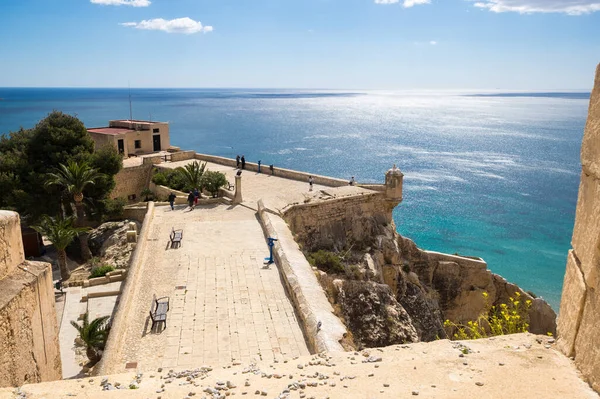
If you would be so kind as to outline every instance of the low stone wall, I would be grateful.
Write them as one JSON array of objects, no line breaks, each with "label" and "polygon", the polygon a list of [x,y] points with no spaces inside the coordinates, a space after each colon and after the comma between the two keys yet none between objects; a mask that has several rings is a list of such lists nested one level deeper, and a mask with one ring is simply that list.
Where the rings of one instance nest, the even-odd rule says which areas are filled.
[{"label": "low stone wall", "polygon": [[94,370],[95,375],[108,374],[112,368],[115,368],[120,358],[121,343],[127,327],[128,319],[128,314],[135,299],[136,289],[138,287],[141,274],[143,254],[147,246],[148,238],[151,223],[154,213],[154,203],[149,201],[146,214],[142,227],[138,236],[138,243],[130,259],[130,264],[128,270],[128,277],[122,287],[122,293],[112,323],[111,331],[108,338],[103,356],[101,360]]},{"label": "low stone wall", "polygon": [[371,190],[380,192],[384,192],[386,191],[386,187],[385,184],[357,184],[357,186],[363,188]]},{"label": "low stone wall", "polygon": [[147,211],[147,204],[143,203],[131,205],[125,207],[123,211],[123,219],[132,219],[137,221],[143,224]]},{"label": "low stone wall", "polygon": [[[312,176],[315,184],[333,187],[347,186],[349,182],[346,180],[333,178],[325,176],[276,167],[274,167],[274,175],[279,177],[306,182],[308,182],[309,176]],[[196,154],[195,158],[201,160],[228,166],[236,167],[236,160],[228,158],[204,154]],[[257,172],[258,170],[258,163],[246,162],[244,169]],[[261,173],[270,174],[271,172],[268,164],[261,164]]]},{"label": "low stone wall", "polygon": [[115,177],[116,185],[110,195],[113,198],[123,198],[127,199],[132,195],[136,196],[136,200],[130,200],[130,202],[134,202],[138,201],[142,191],[147,188],[151,178],[152,164],[144,164],[140,166],[130,167],[123,168]]},{"label": "low stone wall", "polygon": [[297,238],[310,251],[336,248],[340,249],[347,248],[349,244],[369,245],[379,233],[380,226],[384,226],[392,223],[392,211],[398,202],[388,201],[380,192],[370,192],[370,193],[354,196],[338,198],[315,203],[299,204],[292,207],[284,212],[283,217],[286,221]]},{"label": "low stone wall", "polygon": [[193,159],[195,158],[196,152],[194,151],[179,151],[171,154],[171,161],[174,162],[186,160]]},{"label": "low stone wall", "polygon": [[[273,251],[278,268],[286,287],[289,296],[299,316],[303,330],[311,351],[318,353],[325,351],[331,352],[344,350],[340,342],[346,334],[346,329],[344,325],[336,316],[310,265],[299,248],[283,219],[266,211],[261,199],[258,203],[259,218],[266,237],[277,238]],[[320,321],[321,327],[316,327]]]},{"label": "low stone wall", "polygon": [[162,200],[166,200],[172,191],[176,195],[175,204],[187,204],[187,198],[188,194],[180,191],[175,190],[165,186],[157,185],[150,181],[149,188],[156,196]]},{"label": "low stone wall", "polygon": [[571,250],[568,255],[558,322],[559,348],[568,356],[574,356],[576,364],[584,377],[596,391],[600,392],[600,335],[598,331],[598,322],[600,318],[600,64],[596,72],[595,86],[590,99],[589,112],[582,145],[581,154],[582,171]]}]

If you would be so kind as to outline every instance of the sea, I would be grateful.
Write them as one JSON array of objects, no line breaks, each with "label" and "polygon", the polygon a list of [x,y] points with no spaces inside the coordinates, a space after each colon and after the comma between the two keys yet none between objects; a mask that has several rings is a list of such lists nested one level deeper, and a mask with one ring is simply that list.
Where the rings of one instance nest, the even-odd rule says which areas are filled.
[{"label": "sea", "polygon": [[229,157],[245,154],[246,160],[346,179],[354,176],[359,183],[382,183],[387,170],[395,164],[405,173],[403,202],[394,210],[393,217],[399,233],[414,240],[419,247],[430,250],[482,257],[492,271],[545,299],[558,311],[567,253],[573,228],[580,172],[579,156],[590,93],[576,92],[373,91],[233,89],[115,89],[0,88],[0,134],[32,127],[54,109],[77,116],[89,127],[106,126],[109,120],[130,118],[139,119],[170,122],[171,144],[188,150]]}]

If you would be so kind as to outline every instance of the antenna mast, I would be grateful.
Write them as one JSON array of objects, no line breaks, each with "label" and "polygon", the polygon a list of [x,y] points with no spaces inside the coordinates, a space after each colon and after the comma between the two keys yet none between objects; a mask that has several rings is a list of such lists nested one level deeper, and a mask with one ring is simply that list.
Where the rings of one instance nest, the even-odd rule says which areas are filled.
[{"label": "antenna mast", "polygon": [[129,100],[130,116],[130,123],[133,119],[132,118],[132,106],[131,97],[131,93],[130,84],[129,86]]}]

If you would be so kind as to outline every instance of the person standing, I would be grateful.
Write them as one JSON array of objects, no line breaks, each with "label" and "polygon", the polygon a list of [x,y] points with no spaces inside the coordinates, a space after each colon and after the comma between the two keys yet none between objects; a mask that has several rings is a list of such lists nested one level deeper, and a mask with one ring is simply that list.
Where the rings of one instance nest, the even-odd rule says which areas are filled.
[{"label": "person standing", "polygon": [[174,202],[176,198],[176,196],[172,191],[168,197],[168,201],[172,210],[174,210]]},{"label": "person standing", "polygon": [[240,166],[240,158],[239,153],[236,157],[236,168],[239,168]]},{"label": "person standing", "polygon": [[242,169],[245,169],[246,159],[245,161],[245,157],[243,154],[241,158],[241,163]]},{"label": "person standing", "polygon": [[352,186],[355,185],[355,178],[356,177],[352,176],[350,181],[349,184],[350,185]]},{"label": "person standing", "polygon": [[195,197],[193,192],[194,191],[190,190],[187,200],[190,208],[192,211],[194,208],[194,201]]},{"label": "person standing", "polygon": [[310,175],[308,180],[309,184],[309,191],[313,191],[313,177],[311,176]]},{"label": "person standing", "polygon": [[200,197],[200,193],[197,187],[196,189],[195,187],[194,192],[194,205],[196,206]]}]

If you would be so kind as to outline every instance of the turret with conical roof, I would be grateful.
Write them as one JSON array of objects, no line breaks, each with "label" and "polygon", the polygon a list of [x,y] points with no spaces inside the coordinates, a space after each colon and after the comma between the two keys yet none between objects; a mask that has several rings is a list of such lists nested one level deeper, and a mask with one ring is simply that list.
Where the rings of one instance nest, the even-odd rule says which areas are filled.
[{"label": "turret with conical roof", "polygon": [[385,187],[386,185],[385,194],[387,199],[396,201],[400,202],[402,200],[403,174],[398,167],[394,164],[392,168],[388,170],[385,176]]}]

